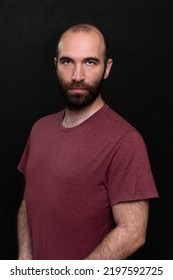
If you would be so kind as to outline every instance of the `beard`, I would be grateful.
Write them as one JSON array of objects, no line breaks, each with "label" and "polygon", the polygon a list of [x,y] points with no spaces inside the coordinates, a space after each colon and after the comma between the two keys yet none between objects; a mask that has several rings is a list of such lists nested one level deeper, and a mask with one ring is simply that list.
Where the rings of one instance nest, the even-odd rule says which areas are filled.
[{"label": "beard", "polygon": [[[71,110],[79,110],[86,107],[94,102],[97,98],[99,96],[102,85],[104,78],[104,72],[103,74],[100,78],[96,79],[93,83],[89,84],[82,81],[80,82],[73,81],[68,83],[63,79],[61,75],[58,74],[58,80],[61,91],[64,98],[66,102],[67,107]],[[78,92],[74,90],[72,89],[78,89],[76,88],[82,89],[82,92]]]}]

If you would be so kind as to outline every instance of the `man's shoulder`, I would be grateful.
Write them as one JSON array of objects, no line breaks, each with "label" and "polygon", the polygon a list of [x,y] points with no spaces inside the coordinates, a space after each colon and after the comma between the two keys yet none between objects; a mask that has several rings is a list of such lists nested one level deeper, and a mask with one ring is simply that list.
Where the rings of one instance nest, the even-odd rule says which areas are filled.
[{"label": "man's shoulder", "polygon": [[136,128],[120,115],[109,107],[108,105],[105,111],[104,109],[104,112],[102,122],[104,132],[104,136],[106,140],[110,145],[112,144],[114,145],[118,143],[124,147],[125,149],[125,145],[129,150],[130,147],[130,149],[136,146],[141,149],[145,149],[145,144],[143,138],[141,134]]},{"label": "man's shoulder", "polygon": [[112,132],[120,132],[125,133],[127,132],[136,130],[133,126],[133,125],[128,122],[128,121],[115,111],[112,109],[107,105],[106,106],[102,116],[103,118],[103,119],[102,125],[104,125],[104,128],[111,131]]},{"label": "man's shoulder", "polygon": [[47,115],[44,116],[37,120],[35,124],[40,123],[48,123],[53,121],[56,120],[60,119],[64,110],[61,111]]},{"label": "man's shoulder", "polygon": [[32,128],[32,132],[33,130],[46,129],[54,125],[54,124],[58,124],[59,123],[61,119],[63,114],[63,110],[61,111],[47,115],[42,117],[35,122]]}]

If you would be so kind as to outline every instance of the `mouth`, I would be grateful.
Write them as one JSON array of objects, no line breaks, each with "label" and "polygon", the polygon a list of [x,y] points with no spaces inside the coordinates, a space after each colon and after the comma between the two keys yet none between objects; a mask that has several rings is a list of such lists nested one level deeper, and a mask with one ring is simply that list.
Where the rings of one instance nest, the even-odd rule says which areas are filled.
[{"label": "mouth", "polygon": [[74,92],[74,91],[77,92],[84,92],[88,91],[84,88],[80,88],[79,87],[75,88],[70,88],[69,91]]}]

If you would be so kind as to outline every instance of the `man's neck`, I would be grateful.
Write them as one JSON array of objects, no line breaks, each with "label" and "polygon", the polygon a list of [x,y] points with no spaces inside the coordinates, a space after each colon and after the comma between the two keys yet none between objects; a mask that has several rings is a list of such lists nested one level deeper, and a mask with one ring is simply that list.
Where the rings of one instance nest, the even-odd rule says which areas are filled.
[{"label": "man's neck", "polygon": [[103,107],[104,103],[101,97],[99,96],[94,102],[86,107],[79,110],[71,110],[68,108],[65,109],[65,112],[64,117],[62,122],[62,126],[66,128],[69,128],[74,127],[80,124],[90,117],[91,116],[96,112]]}]

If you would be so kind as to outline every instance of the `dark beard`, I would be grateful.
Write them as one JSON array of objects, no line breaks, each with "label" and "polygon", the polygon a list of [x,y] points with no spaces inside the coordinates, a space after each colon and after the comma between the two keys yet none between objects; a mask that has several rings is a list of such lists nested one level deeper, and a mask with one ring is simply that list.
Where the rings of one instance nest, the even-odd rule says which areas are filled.
[{"label": "dark beard", "polygon": [[[103,78],[104,74],[103,74],[100,79],[97,80],[93,83],[89,85],[84,82],[77,82],[73,81],[69,83],[64,82],[63,78],[59,75],[58,76],[58,80],[61,90],[62,94],[65,99],[67,106],[70,110],[79,110],[86,107],[94,102],[98,96],[99,96],[103,81]],[[86,91],[82,94],[76,92],[72,94],[68,91],[73,88],[81,88],[85,90]]]}]

